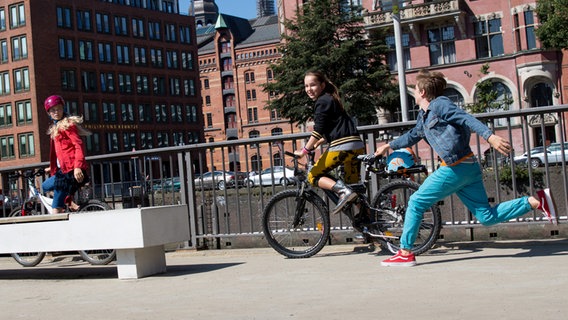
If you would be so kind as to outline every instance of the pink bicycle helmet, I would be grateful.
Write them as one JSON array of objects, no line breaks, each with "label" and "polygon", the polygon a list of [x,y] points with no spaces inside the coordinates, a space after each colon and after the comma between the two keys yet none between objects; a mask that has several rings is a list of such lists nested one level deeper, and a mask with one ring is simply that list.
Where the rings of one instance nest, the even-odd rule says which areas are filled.
[{"label": "pink bicycle helmet", "polygon": [[44,105],[46,111],[47,111],[51,108],[58,105],[63,105],[63,107],[65,103],[63,98],[61,96],[57,95],[51,95],[45,100]]}]

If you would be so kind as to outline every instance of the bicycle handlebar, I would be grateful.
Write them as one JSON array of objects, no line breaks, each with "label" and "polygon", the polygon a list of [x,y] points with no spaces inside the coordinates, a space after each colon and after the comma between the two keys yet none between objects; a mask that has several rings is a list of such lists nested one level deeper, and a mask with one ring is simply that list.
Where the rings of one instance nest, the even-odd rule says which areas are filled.
[{"label": "bicycle handlebar", "polygon": [[41,176],[45,175],[45,169],[41,168],[40,169],[34,170],[27,170],[22,173],[18,172],[13,173],[9,175],[9,179],[12,180],[14,180],[20,177],[23,177],[28,179],[37,176]]}]

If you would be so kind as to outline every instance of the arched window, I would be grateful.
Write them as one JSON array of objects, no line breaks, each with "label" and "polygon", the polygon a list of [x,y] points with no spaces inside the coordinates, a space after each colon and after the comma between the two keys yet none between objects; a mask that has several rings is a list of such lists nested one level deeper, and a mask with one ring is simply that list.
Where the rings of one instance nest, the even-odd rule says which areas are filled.
[{"label": "arched window", "polygon": [[464,105],[464,99],[460,92],[454,88],[446,88],[443,93],[443,95],[447,97],[457,106],[463,109]]},{"label": "arched window", "polygon": [[275,128],[271,130],[271,135],[274,136],[282,135],[283,133],[282,129],[280,128]]},{"label": "arched window", "polygon": [[278,152],[273,154],[273,165],[276,166],[282,166],[283,164],[282,158],[280,152]]},{"label": "arched window", "polygon": [[[249,139],[256,138],[260,137],[260,132],[256,130],[253,130],[249,132]],[[258,146],[258,144],[257,143],[253,143],[252,145],[251,143],[251,148],[257,148]]]},{"label": "arched window", "polygon": [[258,173],[261,171],[262,171],[262,157],[258,155],[252,155],[250,159],[250,165],[251,171],[254,171]]}]

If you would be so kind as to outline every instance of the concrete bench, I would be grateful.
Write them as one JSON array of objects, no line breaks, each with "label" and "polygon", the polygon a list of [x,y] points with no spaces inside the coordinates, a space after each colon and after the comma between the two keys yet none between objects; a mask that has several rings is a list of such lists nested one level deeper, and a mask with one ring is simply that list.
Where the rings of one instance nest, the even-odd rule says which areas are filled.
[{"label": "concrete bench", "polygon": [[0,253],[27,252],[51,252],[85,250],[116,249],[117,256],[116,261],[119,279],[133,279],[164,272],[166,269],[164,244],[186,241],[190,238],[187,206],[183,205],[170,206],[149,207],[71,214],[64,214],[6,218],[0,218]]}]

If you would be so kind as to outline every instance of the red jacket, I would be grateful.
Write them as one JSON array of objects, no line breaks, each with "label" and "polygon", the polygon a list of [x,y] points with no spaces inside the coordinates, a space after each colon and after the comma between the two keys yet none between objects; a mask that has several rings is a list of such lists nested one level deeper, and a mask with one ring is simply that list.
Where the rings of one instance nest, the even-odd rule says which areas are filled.
[{"label": "red jacket", "polygon": [[85,157],[84,148],[82,140],[78,133],[77,126],[73,124],[66,130],[60,130],[58,135],[54,138],[51,139],[50,150],[50,174],[54,176],[57,171],[57,160],[59,160],[59,166],[63,174],[78,168],[85,170],[89,169]]}]

